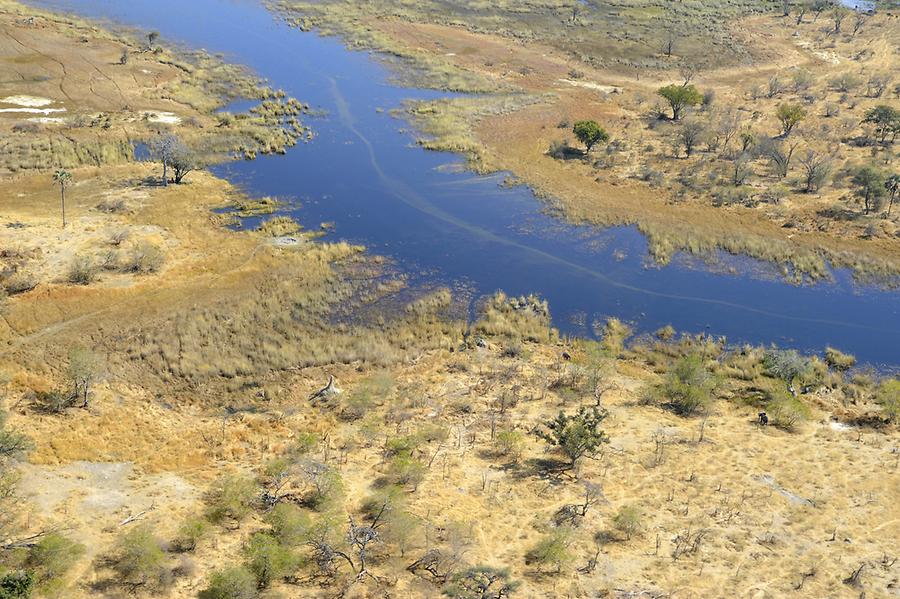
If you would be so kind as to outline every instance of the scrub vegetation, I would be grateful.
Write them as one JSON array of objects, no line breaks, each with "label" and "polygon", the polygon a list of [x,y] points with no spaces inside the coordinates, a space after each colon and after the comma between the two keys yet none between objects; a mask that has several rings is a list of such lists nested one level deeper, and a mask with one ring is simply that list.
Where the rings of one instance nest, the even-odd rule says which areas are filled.
[{"label": "scrub vegetation", "polygon": [[[347,243],[324,241],[294,220],[285,200],[249,197],[195,164],[190,143],[220,143],[216,127],[159,131],[150,161],[29,168],[0,178],[0,597],[156,597],[222,599],[293,597],[451,597],[455,598],[747,596],[882,597],[895,592],[900,524],[900,380],[858,365],[855,357],[831,346],[813,356],[774,347],[736,347],[722,339],[664,329],[636,337],[627,324],[611,318],[592,340],[566,338],[551,326],[551,305],[538,296],[469,298],[454,290],[413,288],[383,260]],[[149,60],[93,26],[41,14],[32,39],[56,36],[56,58],[65,61],[103,49],[117,67]],[[623,136],[609,119],[584,115],[565,124],[583,144],[569,157],[575,176]],[[446,123],[428,131],[436,145],[458,127],[460,145],[480,135],[457,108],[474,99],[433,104]],[[532,93],[490,97],[484,119],[501,118],[536,107]],[[32,27],[10,3],[2,3],[0,32]],[[675,123],[660,119],[660,126],[688,126],[698,115],[695,108]],[[70,27],[91,27],[88,42],[69,36]],[[859,194],[879,180],[857,172]],[[229,227],[243,217],[264,218],[254,227]],[[15,63],[0,45],[0,70]],[[139,43],[156,49],[158,35]]]}]

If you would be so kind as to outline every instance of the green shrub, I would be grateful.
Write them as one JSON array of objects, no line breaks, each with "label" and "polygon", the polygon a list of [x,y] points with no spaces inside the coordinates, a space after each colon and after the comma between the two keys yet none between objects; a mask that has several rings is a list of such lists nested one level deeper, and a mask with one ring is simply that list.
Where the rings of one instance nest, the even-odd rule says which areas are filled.
[{"label": "green shrub", "polygon": [[246,567],[252,573],[256,580],[258,588],[267,588],[274,581],[282,578],[293,571],[299,565],[299,561],[290,549],[280,544],[276,538],[266,533],[255,533],[244,547],[243,552],[246,559]]},{"label": "green shrub", "polygon": [[615,529],[624,535],[627,541],[640,533],[642,529],[642,514],[640,508],[634,505],[625,505],[613,517],[612,522]]},{"label": "green shrub", "polygon": [[876,400],[881,406],[886,418],[892,422],[900,422],[900,379],[893,378],[883,381],[880,385],[876,394]]},{"label": "green shrub", "polygon": [[168,572],[166,568],[166,558],[159,541],[153,534],[148,525],[142,525],[124,534],[117,542],[115,553],[111,562],[112,569],[120,576],[123,583],[135,586],[142,586],[150,588],[158,587],[167,581]]},{"label": "green shrub", "polygon": [[719,379],[708,369],[702,356],[698,354],[693,354],[684,357],[677,361],[667,374],[666,378],[658,391],[664,401],[676,412],[683,415],[691,415],[701,410],[708,408],[713,399],[713,395],[719,384]]},{"label": "green shrub", "polygon": [[32,574],[27,572],[14,572],[3,575],[0,579],[0,599],[30,599],[34,584],[34,580]]},{"label": "green shrub", "polygon": [[308,514],[295,505],[282,503],[275,506],[271,512],[266,516],[266,521],[272,528],[272,534],[283,546],[296,546],[304,542],[309,535],[312,524]]},{"label": "green shrub", "polygon": [[208,587],[199,593],[199,599],[255,599],[258,595],[256,580],[253,574],[247,569],[243,567],[233,567],[214,573],[211,578]]},{"label": "green shrub", "polygon": [[84,546],[57,533],[51,533],[40,540],[30,551],[26,562],[29,571],[33,573],[37,585],[45,591],[62,583],[62,579],[82,556],[86,550]]},{"label": "green shrub", "polygon": [[258,490],[256,483],[251,477],[236,475],[229,475],[221,478],[214,483],[206,497],[208,508],[206,514],[207,519],[214,523],[222,523],[228,519],[239,523],[251,510],[257,498]]},{"label": "green shrub", "polygon": [[199,542],[209,534],[209,525],[207,521],[202,518],[195,518],[186,519],[180,526],[174,544],[179,551],[191,551],[195,550]]},{"label": "green shrub", "polygon": [[559,527],[547,534],[533,547],[526,554],[526,563],[536,565],[539,569],[552,568],[558,573],[574,558],[569,549],[572,533],[571,529],[566,527]]},{"label": "green shrub", "polygon": [[399,455],[393,458],[390,463],[388,469],[387,476],[391,483],[399,485],[407,485],[416,488],[424,478],[426,471],[426,467],[417,459],[411,456]]},{"label": "green shrub", "polygon": [[508,431],[500,431],[496,436],[494,444],[497,451],[500,455],[509,457],[517,461],[521,456],[524,450],[525,444],[525,435],[518,431],[510,430]]},{"label": "green shrub", "polygon": [[768,414],[770,422],[774,425],[785,430],[792,431],[798,425],[809,417],[811,412],[808,406],[800,399],[791,394],[780,391],[776,391],[771,396],[766,406],[766,410]]},{"label": "green shrub", "polygon": [[598,452],[601,445],[609,441],[608,437],[599,427],[602,422],[608,415],[607,411],[596,407],[590,408],[581,406],[576,414],[569,416],[560,411],[556,418],[544,424],[548,431],[539,431],[538,435],[547,442],[557,447],[566,455],[572,468],[576,466],[579,459],[586,455],[593,455]]}]

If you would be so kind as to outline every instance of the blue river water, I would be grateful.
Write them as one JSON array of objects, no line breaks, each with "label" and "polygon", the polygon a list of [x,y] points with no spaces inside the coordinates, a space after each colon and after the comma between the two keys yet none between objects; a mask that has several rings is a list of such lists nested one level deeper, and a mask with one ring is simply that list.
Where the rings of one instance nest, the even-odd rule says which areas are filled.
[{"label": "blue river water", "polygon": [[43,0],[35,4],[159,32],[166,40],[223,54],[227,60],[247,65],[271,83],[328,115],[309,120],[317,138],[279,155],[217,166],[213,170],[257,196],[267,195],[297,201],[296,218],[311,229],[326,221],[334,225],[325,238],[365,244],[371,252],[388,257],[416,279],[467,290],[477,297],[502,289],[510,295],[535,293],[549,300],[555,325],[568,334],[593,336],[592,324],[614,315],[643,333],[670,324],[680,331],[724,335],[732,343],[771,343],[817,353],[830,344],[880,368],[900,365],[900,292],[855,284],[847,272],[836,270],[833,282],[794,287],[764,273],[770,268],[747,258],[723,257],[729,268],[711,267],[682,255],[665,268],[651,264],[644,237],[633,227],[602,229],[570,225],[549,214],[528,188],[503,186],[504,175],[476,176],[464,170],[460,156],[425,151],[414,144],[408,123],[389,114],[407,98],[442,98],[442,92],[395,87],[388,68],[369,53],[348,51],[339,40],[289,28],[255,0]]}]

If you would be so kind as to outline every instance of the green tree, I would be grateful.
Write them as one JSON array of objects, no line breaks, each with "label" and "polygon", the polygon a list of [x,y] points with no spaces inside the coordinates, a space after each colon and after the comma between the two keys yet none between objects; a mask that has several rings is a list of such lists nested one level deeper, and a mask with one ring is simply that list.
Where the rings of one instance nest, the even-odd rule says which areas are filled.
[{"label": "green tree", "polygon": [[574,123],[573,132],[578,140],[586,146],[586,153],[589,153],[596,144],[607,142],[610,138],[609,133],[596,122],[592,120],[585,120]]},{"label": "green tree", "polygon": [[839,34],[841,31],[842,22],[850,13],[849,9],[841,4],[835,4],[831,11],[831,15],[834,26],[833,31],[834,34]]},{"label": "green tree", "polygon": [[797,124],[806,118],[807,112],[803,106],[797,103],[792,103],[788,102],[779,105],[776,110],[776,116],[782,127],[782,133],[785,137],[792,131]]},{"label": "green tree", "polygon": [[882,104],[874,107],[867,111],[861,123],[873,125],[875,136],[878,142],[884,144],[887,140],[888,135],[892,134],[894,139],[900,132],[900,110],[888,105]]},{"label": "green tree", "polygon": [[856,186],[856,195],[862,199],[864,203],[865,214],[869,214],[871,210],[877,210],[884,195],[887,190],[885,185],[886,181],[884,174],[873,166],[865,165],[857,170],[852,179],[852,183]]},{"label": "green tree", "polygon": [[65,193],[68,186],[72,183],[73,177],[71,173],[63,169],[59,169],[54,172],[53,179],[54,184],[58,185],[60,189],[61,199],[62,227],[65,228],[66,224],[66,204]]},{"label": "green tree", "polygon": [[280,543],[286,546],[297,546],[306,541],[312,528],[312,524],[308,514],[297,506],[289,503],[280,503],[273,508],[266,517],[266,521],[272,528],[272,534]]},{"label": "green tree", "polygon": [[900,174],[895,174],[888,177],[885,181],[885,188],[889,195],[889,204],[887,214],[887,216],[890,216],[893,204],[900,191]]},{"label": "green tree", "polygon": [[699,105],[703,101],[703,96],[693,84],[686,85],[670,84],[670,85],[659,88],[657,93],[667,101],[672,109],[672,119],[678,121],[687,107]]},{"label": "green tree", "polygon": [[576,414],[569,416],[560,411],[556,418],[546,423],[547,431],[539,431],[538,435],[550,444],[559,448],[569,459],[571,468],[576,467],[578,460],[585,456],[591,456],[597,453],[601,445],[608,442],[609,438],[599,427],[602,422],[608,415],[608,411],[597,407],[588,408],[582,405]]},{"label": "green tree", "polygon": [[810,409],[800,398],[793,395],[782,390],[776,390],[771,395],[766,404],[766,408],[770,421],[773,425],[788,431],[792,431],[802,422],[809,418],[810,414]]}]

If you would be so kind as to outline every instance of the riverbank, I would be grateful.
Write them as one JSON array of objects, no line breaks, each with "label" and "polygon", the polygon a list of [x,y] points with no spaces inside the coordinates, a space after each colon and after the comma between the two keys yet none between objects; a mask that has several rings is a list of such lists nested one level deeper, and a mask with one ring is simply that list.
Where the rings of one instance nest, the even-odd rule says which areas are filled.
[{"label": "riverbank", "polygon": [[[878,80],[898,57],[889,40],[898,34],[896,21],[889,12],[869,17],[857,31],[831,35],[829,15],[794,15],[734,16],[718,25],[729,46],[730,60],[713,67],[688,48],[671,56],[649,51],[653,64],[604,63],[605,53],[580,54],[555,34],[562,29],[576,40],[599,19],[593,8],[577,10],[573,21],[566,23],[561,5],[546,30],[497,6],[498,23],[484,24],[488,16],[478,11],[447,20],[426,8],[391,11],[387,2],[371,6],[361,13],[345,14],[340,2],[314,6],[293,1],[277,5],[302,26],[340,34],[350,43],[410,58],[414,67],[398,64],[398,70],[413,78],[433,64],[432,76],[417,79],[419,83],[447,89],[471,89],[458,83],[466,78],[482,81],[471,90],[495,90],[488,97],[412,104],[411,117],[434,139],[424,138],[425,147],[468,152],[479,171],[504,170],[550,199],[572,221],[603,226],[635,224],[648,238],[654,258],[665,265],[678,250],[708,257],[718,249],[775,263],[794,282],[829,278],[830,267],[850,267],[860,278],[892,283],[900,271],[897,214],[887,215],[887,201],[866,215],[850,180],[855,170],[875,158],[876,167],[890,172],[891,148],[857,143],[867,132],[860,122],[875,104],[897,105],[891,88],[873,98],[865,83]],[[666,113],[656,89],[680,79],[682,72],[710,98],[688,121],[697,132],[688,157],[682,147],[684,126],[661,117]],[[809,115],[789,140],[775,140],[781,151],[794,154],[785,176],[774,174],[769,146],[734,151],[744,133],[754,145],[780,133],[775,118],[777,105],[799,101]],[[586,159],[571,132],[572,124],[582,119],[595,119],[612,134],[612,143]],[[811,193],[803,191],[801,162],[809,152],[829,161],[829,182]],[[551,149],[574,146],[566,159],[554,158]],[[684,21],[685,30],[700,31],[700,16]],[[501,27],[499,23],[515,23],[529,35]],[[743,171],[738,185],[732,179],[735,163]],[[647,36],[662,25],[651,19]],[[503,99],[515,89],[521,100]],[[836,90],[849,81],[854,89]]]}]

